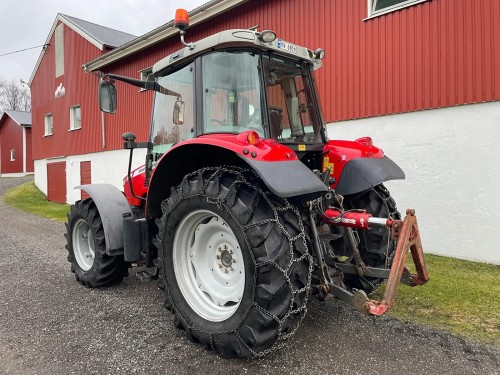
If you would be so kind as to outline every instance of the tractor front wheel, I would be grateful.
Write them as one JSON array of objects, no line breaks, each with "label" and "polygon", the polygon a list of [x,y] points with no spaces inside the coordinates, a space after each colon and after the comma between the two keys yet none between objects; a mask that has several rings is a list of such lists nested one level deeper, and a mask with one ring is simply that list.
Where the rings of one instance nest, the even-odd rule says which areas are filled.
[{"label": "tractor front wheel", "polygon": [[312,266],[300,213],[294,206],[267,191],[253,171],[222,167],[204,169],[187,175],[182,182],[162,204],[163,217],[159,223],[158,239],[160,274],[159,282],[166,295],[166,307],[173,312],[175,325],[186,331],[188,338],[228,358],[235,357],[261,356],[281,346],[287,338],[294,333],[306,312],[306,304]]},{"label": "tractor front wheel", "polygon": [[66,248],[68,252],[68,260],[71,264],[71,269],[75,274],[77,281],[90,288],[106,286],[120,282],[128,273],[128,265],[124,260],[123,255],[113,256],[106,255],[106,248],[104,231],[101,219],[96,206],[91,198],[82,201],[78,201],[71,206],[66,225],[67,232],[65,235],[67,242]]}]

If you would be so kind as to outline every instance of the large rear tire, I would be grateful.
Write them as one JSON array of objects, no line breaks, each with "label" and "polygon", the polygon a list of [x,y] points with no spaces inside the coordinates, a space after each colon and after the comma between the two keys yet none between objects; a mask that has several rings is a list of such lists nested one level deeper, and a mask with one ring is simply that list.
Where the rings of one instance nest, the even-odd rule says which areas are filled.
[{"label": "large rear tire", "polygon": [[[392,238],[389,230],[385,228],[373,228],[370,230],[356,230],[360,241],[358,247],[363,261],[367,266],[381,268],[389,268],[391,267],[394,254],[397,244]],[[395,201],[391,196],[389,191],[383,184],[379,184],[372,189],[357,194],[345,196],[344,203],[344,209],[364,209],[375,217],[390,218],[400,220],[400,214],[397,210]],[[360,289],[369,294],[373,293],[386,280],[382,278],[366,277],[350,274],[345,274],[344,278],[344,282],[350,289]],[[348,246],[348,242],[345,236],[341,239],[345,253],[349,253]]]},{"label": "large rear tire", "polygon": [[66,231],[65,236],[67,241],[66,248],[68,252],[68,260],[71,264],[71,271],[75,273],[76,280],[82,284],[90,288],[102,287],[120,282],[128,273],[128,265],[124,260],[123,255],[113,256],[106,255],[106,248],[104,231],[101,219],[96,206],[93,200],[90,198],[82,201],[78,201],[70,207],[70,211],[67,216]]},{"label": "large rear tire", "polygon": [[205,347],[216,351],[226,358],[238,357],[261,356],[282,346],[287,338],[295,332],[306,313],[306,305],[312,270],[312,259],[308,252],[306,239],[300,213],[294,206],[270,193],[253,172],[234,168],[204,168],[188,175],[162,204],[163,217],[159,223],[159,232],[157,242],[159,248],[160,288],[165,290],[166,300],[165,307],[173,312],[175,325],[184,330],[189,338]]}]

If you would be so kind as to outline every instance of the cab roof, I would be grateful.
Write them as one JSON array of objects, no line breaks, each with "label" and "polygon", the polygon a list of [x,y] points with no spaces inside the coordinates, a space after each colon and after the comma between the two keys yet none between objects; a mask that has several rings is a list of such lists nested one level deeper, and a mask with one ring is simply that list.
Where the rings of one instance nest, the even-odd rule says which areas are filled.
[{"label": "cab roof", "polygon": [[293,44],[282,40],[278,38],[271,42],[265,42],[258,39],[261,33],[256,31],[245,29],[230,29],[212,35],[196,42],[158,61],[153,67],[153,74],[156,74],[172,66],[177,66],[192,59],[196,56],[209,51],[232,47],[255,48],[265,51],[273,51],[285,56],[302,61],[306,61],[315,69],[321,68],[321,60],[315,58],[314,52],[304,47]]}]

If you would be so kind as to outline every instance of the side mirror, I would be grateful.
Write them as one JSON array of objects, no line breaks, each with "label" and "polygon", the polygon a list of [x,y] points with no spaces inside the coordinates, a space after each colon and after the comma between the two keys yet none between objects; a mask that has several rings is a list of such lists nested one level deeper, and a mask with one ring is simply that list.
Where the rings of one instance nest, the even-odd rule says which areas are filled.
[{"label": "side mirror", "polygon": [[173,111],[173,123],[176,125],[182,125],[184,122],[184,108],[185,104],[182,100],[177,100],[175,103]]},{"label": "side mirror", "polygon": [[103,112],[112,114],[116,112],[117,104],[116,88],[113,83],[105,81],[100,81],[99,86],[99,102],[100,110]]}]

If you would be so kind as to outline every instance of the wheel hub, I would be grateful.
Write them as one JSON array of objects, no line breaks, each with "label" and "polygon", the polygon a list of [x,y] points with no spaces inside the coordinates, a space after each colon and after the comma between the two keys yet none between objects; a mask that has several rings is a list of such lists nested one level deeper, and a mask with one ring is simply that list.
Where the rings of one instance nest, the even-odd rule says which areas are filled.
[{"label": "wheel hub", "polygon": [[86,221],[80,218],[75,224],[73,229],[72,240],[73,249],[75,258],[78,264],[83,271],[88,271],[92,268],[94,261],[95,255],[93,234],[91,229]]},{"label": "wheel hub", "polygon": [[175,276],[182,294],[188,304],[203,318],[215,322],[226,320],[235,313],[243,296],[245,281],[245,272],[242,252],[238,240],[229,225],[218,215],[208,210],[199,210],[188,213],[181,221],[177,227],[173,245],[173,263]]},{"label": "wheel hub", "polygon": [[234,256],[234,249],[232,249],[229,244],[224,244],[220,246],[217,249],[218,254],[216,255],[216,259],[220,261],[219,264],[219,268],[223,268],[225,273],[227,273],[231,271],[234,271],[233,264],[234,263],[236,263],[236,259]]}]

